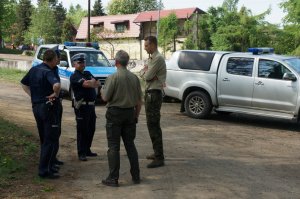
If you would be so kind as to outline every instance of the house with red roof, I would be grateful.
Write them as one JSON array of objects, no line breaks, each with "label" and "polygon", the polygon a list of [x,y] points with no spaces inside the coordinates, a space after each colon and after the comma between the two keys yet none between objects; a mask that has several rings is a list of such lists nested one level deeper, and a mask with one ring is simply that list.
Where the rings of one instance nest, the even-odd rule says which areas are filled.
[{"label": "house with red roof", "polygon": [[[91,17],[90,20],[90,27],[93,36],[96,36],[100,43],[100,48],[109,58],[113,58],[116,52],[121,49],[127,51],[130,55],[131,59],[147,59],[148,56],[143,47],[144,43],[143,39],[148,36],[151,35],[157,36],[157,23],[159,23],[159,19],[166,17],[172,13],[176,14],[178,21],[178,27],[180,27],[180,33],[177,37],[174,43],[174,50],[180,49],[180,45],[184,40],[186,36],[183,30],[184,24],[187,19],[191,20],[195,15],[193,14],[199,15],[206,13],[198,8],[194,7],[195,8],[174,9],[170,10],[150,11],[143,12],[135,14],[121,15],[114,15]],[[83,18],[77,32],[76,39],[78,41],[85,41],[87,38],[88,22],[88,18]],[[165,56],[168,57],[171,53]]]}]

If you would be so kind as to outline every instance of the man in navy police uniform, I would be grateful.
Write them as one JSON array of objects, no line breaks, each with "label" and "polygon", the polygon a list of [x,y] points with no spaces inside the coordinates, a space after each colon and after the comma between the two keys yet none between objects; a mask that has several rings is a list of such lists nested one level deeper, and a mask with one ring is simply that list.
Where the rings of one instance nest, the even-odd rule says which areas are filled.
[{"label": "man in navy police uniform", "polygon": [[57,64],[57,54],[52,50],[50,49],[45,51],[43,58],[43,63],[35,67],[32,67],[29,71],[23,78],[21,81],[22,87],[24,90],[31,98],[33,113],[36,121],[40,139],[41,148],[39,166],[39,171],[38,173],[40,177],[45,178],[54,179],[59,177],[53,169],[53,164],[55,157],[56,143],[58,143],[59,135],[58,104],[58,98],[60,91],[60,81],[55,74],[54,69]]},{"label": "man in navy police uniform", "polygon": [[85,57],[86,57],[84,53],[80,53],[75,55],[71,59],[72,63],[75,68],[75,72],[71,75],[70,80],[72,90],[73,88],[74,95],[73,104],[76,117],[77,127],[77,145],[78,157],[80,161],[87,161],[87,156],[97,156],[97,154],[92,152],[90,148],[91,148],[92,142],[94,135],[95,131],[96,119],[95,108],[96,92],[95,88],[101,87],[100,81],[95,79],[93,75],[89,71],[85,71]]}]

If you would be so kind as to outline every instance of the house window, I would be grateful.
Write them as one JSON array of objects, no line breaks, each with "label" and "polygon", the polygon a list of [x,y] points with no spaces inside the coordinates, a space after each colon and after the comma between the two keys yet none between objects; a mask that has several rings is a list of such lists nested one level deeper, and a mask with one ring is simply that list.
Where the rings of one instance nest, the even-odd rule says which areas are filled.
[{"label": "house window", "polygon": [[126,31],[125,30],[127,29],[127,27],[125,23],[118,23],[120,24],[115,24],[116,32],[122,33]]},{"label": "house window", "polygon": [[94,24],[93,27],[97,32],[102,32],[104,29],[104,23],[97,23],[99,24]]}]

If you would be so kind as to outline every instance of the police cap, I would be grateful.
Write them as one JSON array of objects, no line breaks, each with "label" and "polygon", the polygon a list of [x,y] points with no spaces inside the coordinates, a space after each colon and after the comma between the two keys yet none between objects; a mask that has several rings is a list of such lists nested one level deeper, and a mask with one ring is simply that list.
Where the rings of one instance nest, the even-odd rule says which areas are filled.
[{"label": "police cap", "polygon": [[77,61],[84,62],[85,60],[86,55],[83,53],[79,53],[71,57],[71,61],[73,62]]}]

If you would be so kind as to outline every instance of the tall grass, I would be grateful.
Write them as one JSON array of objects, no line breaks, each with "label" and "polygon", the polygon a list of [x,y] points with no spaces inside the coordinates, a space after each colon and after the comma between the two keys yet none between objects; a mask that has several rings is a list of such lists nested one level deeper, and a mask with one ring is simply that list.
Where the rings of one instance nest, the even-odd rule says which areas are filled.
[{"label": "tall grass", "polygon": [[25,71],[23,71],[15,69],[1,68],[0,66],[0,80],[8,81],[10,82],[19,83],[20,81],[27,72]]}]

